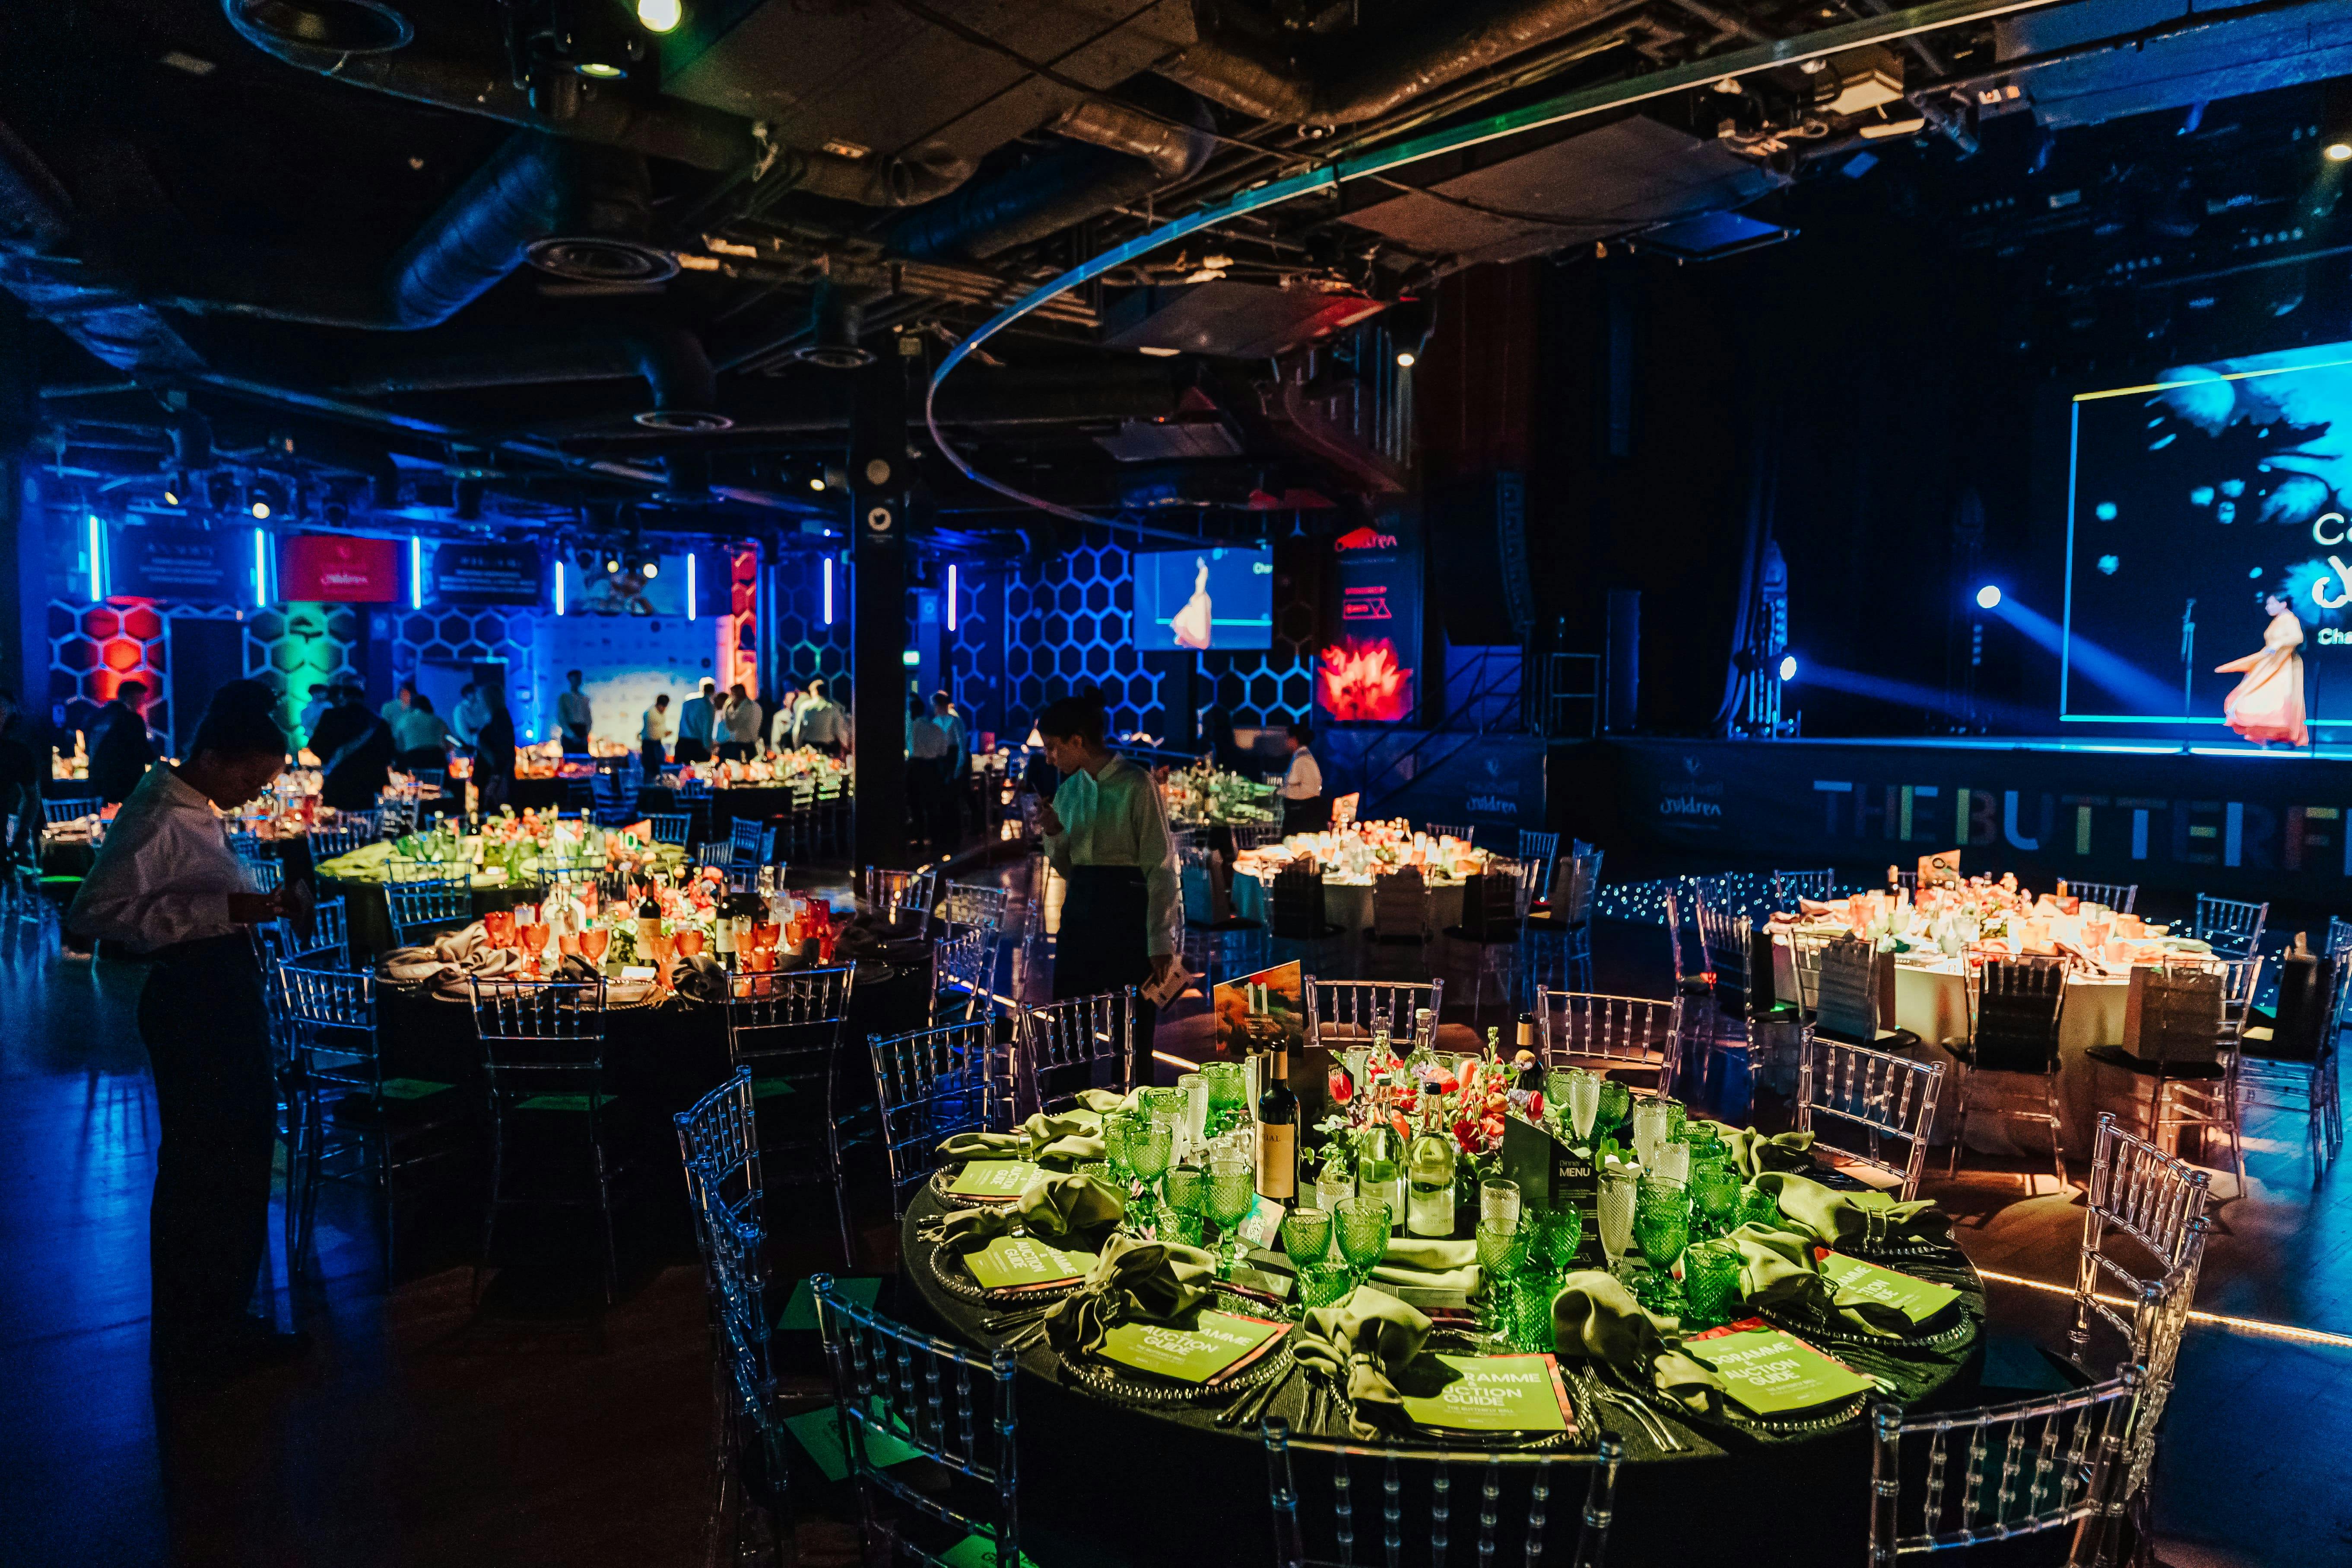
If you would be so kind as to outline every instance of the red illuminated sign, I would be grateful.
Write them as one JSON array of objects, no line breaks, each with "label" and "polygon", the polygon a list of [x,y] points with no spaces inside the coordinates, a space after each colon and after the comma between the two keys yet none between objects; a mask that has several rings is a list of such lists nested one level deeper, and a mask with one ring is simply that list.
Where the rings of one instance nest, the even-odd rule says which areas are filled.
[{"label": "red illuminated sign", "polygon": [[387,603],[403,597],[403,565],[400,548],[394,541],[326,535],[298,535],[280,542],[278,598],[282,602]]}]

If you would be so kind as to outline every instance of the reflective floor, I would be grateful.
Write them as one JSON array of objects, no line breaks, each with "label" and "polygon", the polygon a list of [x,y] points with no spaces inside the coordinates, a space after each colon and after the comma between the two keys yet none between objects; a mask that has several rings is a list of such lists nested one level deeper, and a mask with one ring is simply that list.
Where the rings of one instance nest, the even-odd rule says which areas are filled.
[{"label": "reflective floor", "polygon": [[[0,1563],[19,1565],[145,1563],[684,1564],[702,1560],[709,1404],[701,1285],[681,1228],[656,1214],[635,1222],[622,1302],[599,1313],[587,1281],[498,1277],[475,1306],[470,1194],[452,1194],[387,1293],[367,1205],[331,1191],[320,1207],[318,1270],[293,1290],[274,1251],[264,1295],[282,1323],[308,1328],[319,1343],[306,1362],[211,1393],[159,1397],[148,1378],[145,1219],[155,1132],[150,1085],[131,1016],[142,970],[60,959],[54,930],[0,911]],[[2352,1562],[2352,1489],[2341,1485],[2342,1456],[2352,1447],[2352,1351],[2201,1323],[2189,1329],[2159,1468],[2157,1500],[2166,1561],[2187,1567]],[[2352,1219],[2335,1173],[2315,1193],[2294,1124],[2282,1118],[2252,1129],[2252,1192],[2219,1204],[2200,1308],[2352,1336]],[[1973,1164],[1932,1193],[1960,1215],[1960,1235],[1979,1267],[2043,1282],[2067,1281],[2082,1218],[2075,1194],[2028,1196],[2021,1171]],[[2022,1286],[1995,1285],[1994,1376],[2033,1374],[2031,1342],[2061,1343],[2072,1304]],[[1627,924],[1602,931],[1600,988],[1656,992],[1666,971],[1663,931]],[[1340,940],[1315,956],[1326,973],[1426,974],[1458,959]],[[806,1561],[854,1562],[854,1533],[813,1496],[802,1539]],[[1195,1004],[1163,1027],[1160,1048],[1181,1059],[1205,1054],[1209,1029]],[[819,1239],[780,1264],[793,1275],[832,1264]],[[888,1221],[866,1221],[869,1257],[887,1254]],[[794,1388],[814,1404],[822,1384],[804,1367]],[[1858,1542],[1823,1561],[1858,1561]]]}]

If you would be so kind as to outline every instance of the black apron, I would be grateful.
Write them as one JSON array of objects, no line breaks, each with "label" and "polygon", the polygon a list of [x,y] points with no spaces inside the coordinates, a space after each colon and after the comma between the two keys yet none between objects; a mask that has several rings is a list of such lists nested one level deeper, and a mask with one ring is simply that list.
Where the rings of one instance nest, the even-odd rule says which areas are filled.
[{"label": "black apron", "polygon": [[260,973],[248,935],[239,932],[166,948],[156,954],[139,1003],[138,1022],[151,1058],[162,1131],[151,1216],[151,1276],[154,1334],[163,1343],[233,1330],[247,1312],[266,1252],[276,1134],[276,1091]]},{"label": "black apron", "polygon": [[[1053,994],[1055,1001],[1102,994],[1147,984],[1152,972],[1147,927],[1149,901],[1143,871],[1136,867],[1080,866],[1069,871],[1056,933]],[[1157,1008],[1139,997],[1130,1083],[1151,1083],[1151,1045]]]},{"label": "black apron", "polygon": [[1331,806],[1328,795],[1319,795],[1303,799],[1284,799],[1283,804],[1283,832],[1286,835],[1324,831],[1329,826]]}]

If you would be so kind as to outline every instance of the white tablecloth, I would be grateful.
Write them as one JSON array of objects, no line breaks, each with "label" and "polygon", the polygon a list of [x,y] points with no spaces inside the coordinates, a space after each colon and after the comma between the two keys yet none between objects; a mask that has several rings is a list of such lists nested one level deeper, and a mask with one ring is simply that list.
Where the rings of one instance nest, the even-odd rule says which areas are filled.
[{"label": "white tablecloth", "polygon": [[[2097,1116],[2104,1110],[2136,1130],[2144,1113],[2147,1086],[2132,1072],[2086,1057],[2091,1047],[2121,1046],[2129,985],[2126,979],[2070,977],[2060,1016],[2060,1103],[2063,1134],[2069,1154],[2087,1160],[2095,1139]],[[1957,969],[1895,962],[1895,1018],[1885,1026],[1916,1033],[1921,1041],[1920,1059],[1943,1062],[1948,1069],[1937,1117],[1937,1143],[1947,1143],[1957,1119],[1965,1066],[1941,1047],[1968,1039],[1966,981]],[[2042,1108],[2041,1081],[2029,1074],[1989,1074],[1970,1089],[1967,1147],[1990,1153],[2048,1154],[2048,1141],[2042,1123],[2013,1121],[1997,1113],[2003,1105],[2039,1112]],[[1797,996],[1792,958],[1785,938],[1774,939],[1774,995],[1792,1002]]]},{"label": "white tablecloth", "polygon": [[[1345,932],[1360,934],[1372,925],[1372,888],[1370,882],[1344,883],[1327,879],[1324,883],[1324,919]],[[1234,912],[1239,917],[1270,922],[1270,883],[1253,875],[1235,875],[1233,892]],[[1465,886],[1458,882],[1429,887],[1430,930],[1434,932],[1460,922]]]}]

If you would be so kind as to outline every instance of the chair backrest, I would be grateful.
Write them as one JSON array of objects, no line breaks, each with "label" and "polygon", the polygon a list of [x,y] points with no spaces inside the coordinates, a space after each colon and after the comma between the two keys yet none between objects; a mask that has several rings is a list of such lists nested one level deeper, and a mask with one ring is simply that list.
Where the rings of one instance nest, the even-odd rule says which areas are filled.
[{"label": "chair backrest", "polygon": [[730,865],[736,868],[755,868],[765,862],[767,856],[767,830],[765,823],[757,819],[738,817],[732,820],[730,826],[731,856]]},{"label": "chair backrest", "polygon": [[274,891],[283,884],[284,864],[276,858],[261,858],[244,861],[245,868],[257,890],[263,892]]},{"label": "chair backrest", "polygon": [[[2132,981],[2139,1005],[2134,1030],[2127,1029],[2125,1047],[2143,1060],[2212,1064],[2225,1046],[2226,989],[2231,977],[2223,966],[2191,964],[2136,971]],[[2244,962],[2259,966],[2259,958]]]},{"label": "chair backrest", "polygon": [[718,1346],[739,1412],[764,1411],[774,1392],[771,1317],[766,1306],[761,1177],[751,1077],[742,1068],[675,1120]]},{"label": "chair backrest", "polygon": [[936,1143],[959,1131],[999,1130],[1004,1117],[994,1020],[991,1017],[889,1036],[868,1036],[896,1217],[903,1217],[909,1198],[936,1165]]},{"label": "chair backrest", "polygon": [[1444,825],[1433,822],[1425,825],[1423,830],[1433,838],[1450,837],[1467,844],[1474,843],[1475,826],[1466,825]]},{"label": "chair backrest", "polygon": [[928,923],[936,873],[928,870],[917,871],[869,866],[865,868],[865,897],[869,908],[894,925],[909,921]]},{"label": "chair backrest", "polygon": [[1968,988],[1970,1005],[1971,1066],[1978,1071],[2054,1071],[2058,1055],[2059,1016],[2063,1001],[2067,962],[2058,957],[1986,954]]},{"label": "chair backrest", "polygon": [[372,823],[365,828],[342,824],[333,828],[312,828],[308,836],[310,851],[314,862],[322,862],[349,853],[375,841],[376,836],[373,827],[374,814],[370,814]]},{"label": "chair backrest", "polygon": [[2261,935],[2267,917],[2268,904],[2222,899],[2200,892],[2190,934],[2212,946],[2216,954],[2231,958],[2248,958],[2259,952]]},{"label": "chair backrest", "polygon": [[1662,895],[1662,916],[1668,936],[1674,975],[1678,989],[1685,983],[1701,978],[1706,972],[1703,943],[1698,946],[1699,964],[1696,970],[1686,966],[1681,905],[1675,893],[1670,890]]},{"label": "chair backrest", "polygon": [[1111,1068],[1112,1087],[1123,1094],[1131,1089],[1136,993],[1131,986],[1121,991],[1068,999],[1019,1010],[1014,1050],[1012,1115],[1058,1111],[1075,1106],[1078,1090],[1094,1086],[1096,1066],[1108,1062]]},{"label": "chair backrest", "polygon": [[1572,928],[1585,926],[1591,918],[1601,871],[1604,852],[1594,850],[1580,855],[1557,858],[1547,899],[1552,921]]},{"label": "chair backrest", "polygon": [[[1921,1062],[1871,1048],[1818,1037],[1809,1026],[1801,1031],[1796,1130],[1812,1131],[1814,1118],[1826,1115],[1863,1129],[1864,1148],[1852,1150],[1837,1145],[1847,1156],[1898,1180],[1900,1200],[1908,1202],[1916,1195],[1934,1124],[1945,1068],[1943,1062]],[[1881,1156],[1881,1140],[1891,1136],[1906,1142],[1904,1163],[1898,1165]]]},{"label": "chair backrest", "polygon": [[483,1048],[485,1068],[494,1091],[571,1090],[601,1076],[606,1018],[605,982],[538,981],[473,976],[469,980],[475,1025]]},{"label": "chair backrest", "polygon": [[384,863],[384,880],[388,886],[413,883],[444,883],[462,879],[470,877],[470,868],[465,861],[415,858],[394,853],[388,856]]},{"label": "chair backrest", "polygon": [[1517,858],[1524,861],[1533,860],[1548,868],[1559,851],[1559,835],[1556,832],[1548,832],[1521,828],[1517,833]]},{"label": "chair backrest", "polygon": [[381,1086],[376,985],[373,973],[289,959],[275,968],[279,1019],[289,1026],[289,1040],[306,1077],[314,1080],[351,1085],[373,1092]]},{"label": "chair backrest", "polygon": [[938,901],[938,920],[959,934],[974,930],[984,931],[992,935],[1003,930],[1008,896],[1005,888],[970,883],[951,882],[947,884]]},{"label": "chair backrest", "polygon": [[2067,891],[2070,896],[2084,901],[2099,904],[2119,913],[2133,913],[2138,885],[2092,881],[2070,879]]},{"label": "chair backrest", "polygon": [[1372,931],[1377,937],[1418,937],[1425,933],[1428,925],[1430,902],[1427,886],[1418,867],[1405,866],[1372,879]]},{"label": "chair backrest", "polygon": [[[1286,1420],[1268,1416],[1260,1428],[1267,1454],[1277,1568],[1358,1563],[1360,1533],[1363,1563],[1444,1564],[1456,1547],[1454,1530],[1454,1475],[1457,1467],[1477,1481],[1476,1536],[1465,1558],[1479,1563],[1564,1562],[1570,1568],[1603,1568],[1623,1444],[1615,1431],[1602,1430],[1591,1457],[1506,1454],[1501,1449],[1413,1450],[1292,1439]],[[1559,1557],[1549,1549],[1554,1469],[1590,1472],[1572,1553]],[[1327,1547],[1323,1530],[1308,1530],[1294,1455],[1301,1451],[1331,1456],[1330,1474],[1314,1478],[1315,1491],[1329,1499],[1330,1522]],[[1412,1508],[1416,1526],[1426,1521],[1426,1547],[1405,1552],[1406,1470],[1428,1469],[1428,1503]],[[1524,1476],[1527,1489],[1526,1513],[1507,1526],[1503,1523],[1502,1498]],[[1379,1499],[1379,1517],[1358,1517],[1359,1496]],[[1360,1463],[1366,1470],[1360,1488],[1353,1468]]]},{"label": "chair backrest", "polygon": [[1270,929],[1273,935],[1285,938],[1311,939],[1324,935],[1323,876],[1319,869],[1310,870],[1299,863],[1283,867],[1276,875],[1270,892]]},{"label": "chair backrest", "polygon": [[692,816],[688,813],[650,813],[646,819],[654,842],[685,847],[689,843],[692,826]]},{"label": "chair backrest", "polygon": [[41,802],[42,819],[46,826],[59,826],[72,824],[85,817],[96,816],[102,808],[102,802],[97,795],[64,798],[43,798]]},{"label": "chair backrest", "polygon": [[470,889],[466,882],[456,880],[422,880],[407,882],[388,882],[385,890],[394,945],[414,945],[418,938],[465,926],[472,920]]},{"label": "chair backrest", "polygon": [[1893,1400],[1873,1399],[1869,1412],[1873,1440],[1870,1568],[1890,1568],[1899,1556],[1969,1547],[2061,1528],[2077,1531],[2066,1562],[2071,1565],[2103,1562],[2102,1536],[2116,1521],[2127,1498],[2127,1444],[2141,1406],[2142,1380],[2138,1369],[2126,1369],[2121,1376],[2065,1393],[2016,1403],[1906,1415]]},{"label": "chair backrest", "polygon": [[1234,823],[1230,829],[1236,852],[1257,849],[1280,841],[1283,836],[1279,822]]},{"label": "chair backrest", "polygon": [[1819,1031],[1832,1038],[1853,1044],[1874,1044],[1879,1028],[1880,965],[1884,962],[1874,942],[1848,935],[1818,946],[1813,952],[1813,984],[1811,1004]]},{"label": "chair backrest", "polygon": [[[1023,1563],[1019,1542],[1014,1351],[1001,1347],[984,1353],[934,1337],[866,1308],[839,1291],[829,1274],[813,1278],[820,1332],[833,1373],[841,1447],[866,1500],[866,1518],[877,1520],[875,1503],[884,1497],[948,1532],[981,1536],[983,1545],[975,1560],[1009,1564]],[[992,1495],[992,1509],[983,1513],[957,1507],[961,1489],[938,1487],[919,1466],[904,1478],[887,1467],[904,1455],[878,1456],[868,1446],[882,1436],[917,1451]],[[902,1555],[895,1544],[887,1552],[894,1562]]]},{"label": "chair backrest", "polygon": [[314,907],[312,914],[313,924],[311,944],[347,952],[350,941],[347,898],[340,896],[320,900]]},{"label": "chair backrest", "polygon": [[992,931],[976,930],[966,936],[932,943],[931,1021],[935,1024],[988,1016],[992,1008],[996,939]]},{"label": "chair backrest", "polygon": [[[2176,1270],[2187,1269],[2187,1288],[2192,1296],[2204,1241],[2203,1217],[2209,1195],[2210,1175],[2118,1126],[2111,1113],[2101,1113],[2092,1163],[2075,1286],[2077,1318],[2071,1337],[2078,1350],[2087,1346],[2095,1318],[2103,1319],[2129,1342],[2136,1339],[2136,1327],[2100,1298],[2103,1282],[2119,1284],[2126,1301],[2137,1303],[2145,1288]],[[2136,1261],[2115,1254],[2116,1242],[2137,1250]]]},{"label": "chair backrest", "polygon": [[1405,982],[1322,979],[1309,973],[1303,978],[1303,994],[1307,1003],[1307,1037],[1309,1047],[1339,1052],[1360,1043],[1368,1045],[1374,1028],[1387,1028],[1399,1056],[1412,1049],[1416,1011],[1426,1007],[1435,1018],[1442,1008],[1443,978],[1425,982]]},{"label": "chair backrest", "polygon": [[847,1019],[855,980],[854,965],[817,969],[738,973],[729,976],[726,1009],[730,1059],[763,1080],[781,1079],[792,1085],[796,1095],[827,1086]]},{"label": "chair backrest", "polygon": [[1744,997],[1748,989],[1753,928],[1750,919],[1745,914],[1735,915],[1701,895],[1696,901],[1694,912],[1706,969],[1716,975],[1719,990]]},{"label": "chair backrest", "polygon": [[1629,1065],[1658,1067],[1660,1093],[1669,1093],[1679,1065],[1681,998],[1657,999],[1537,988],[1535,1012],[1538,1047],[1547,1067],[1564,1067],[1598,1058]]},{"label": "chair backrest", "polygon": [[1773,900],[1777,909],[1794,910],[1800,899],[1825,901],[1831,898],[1835,881],[1834,868],[1823,868],[1819,869],[1799,870],[1775,869],[1770,873]]}]

